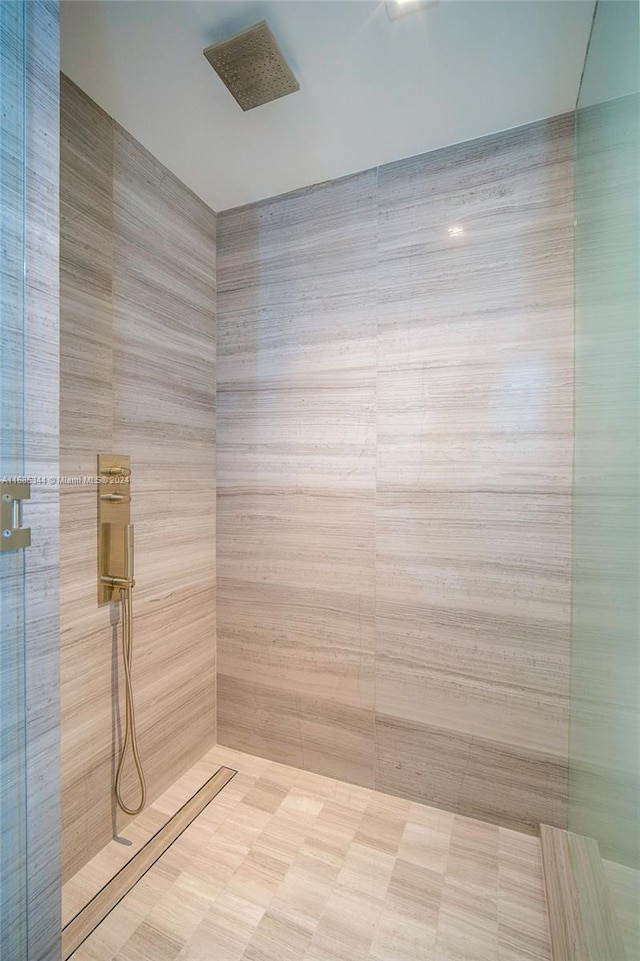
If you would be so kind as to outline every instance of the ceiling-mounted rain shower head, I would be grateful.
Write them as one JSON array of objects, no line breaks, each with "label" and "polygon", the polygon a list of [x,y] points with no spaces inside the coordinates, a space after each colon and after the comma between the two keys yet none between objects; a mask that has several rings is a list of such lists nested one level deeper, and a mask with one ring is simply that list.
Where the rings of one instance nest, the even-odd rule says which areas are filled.
[{"label": "ceiling-mounted rain shower head", "polygon": [[244,111],[248,110],[277,99],[299,90],[299,83],[286,61],[265,20],[239,34],[205,49],[204,55]]}]

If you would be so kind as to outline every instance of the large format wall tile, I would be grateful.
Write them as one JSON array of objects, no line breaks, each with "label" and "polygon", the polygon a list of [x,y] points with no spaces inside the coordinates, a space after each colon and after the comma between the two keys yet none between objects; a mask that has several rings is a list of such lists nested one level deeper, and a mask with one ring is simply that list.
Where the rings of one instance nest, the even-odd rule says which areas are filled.
[{"label": "large format wall tile", "polygon": [[530,833],[537,833],[539,824],[551,820],[566,820],[566,758],[543,751],[512,746],[505,736],[502,743],[462,733],[450,728],[427,725],[377,713],[376,718],[376,783],[380,790],[461,813]]},{"label": "large format wall tile", "polygon": [[[403,774],[379,762],[377,783],[429,802],[443,790],[422,746],[435,737],[448,772],[459,751],[465,759],[463,777],[445,777],[446,806],[518,827],[531,828],[539,820],[563,824],[566,793],[572,420],[572,129],[570,119],[561,118],[382,168],[379,173],[379,359],[378,363],[376,712],[409,724],[408,758]],[[389,728],[386,722],[375,729],[389,760]],[[448,738],[457,745],[449,757]]]},{"label": "large format wall tile", "polygon": [[[134,684],[139,743],[151,801],[215,742],[215,215],[69,81],[62,78],[61,395],[61,454],[65,476],[93,477],[99,450],[132,456],[132,516],[136,529],[136,589],[134,593]],[[112,786],[121,730],[117,707],[123,700],[117,613],[96,604],[97,500],[94,484],[62,488],[62,703],[63,845],[65,878],[77,870],[111,839],[124,817],[114,806]],[[137,800],[137,781],[129,766],[123,783],[126,796]]]},{"label": "large format wall tile", "polygon": [[224,705],[219,717],[219,739],[338,777],[373,785],[375,438],[375,173],[366,173],[223,216],[218,249],[220,283],[218,350],[224,377],[218,382],[218,544],[219,683]]},{"label": "large format wall tile", "polygon": [[[218,366],[219,738],[230,745],[330,773],[341,754],[339,776],[432,803],[530,831],[540,820],[563,825],[566,805],[567,715],[572,419],[572,118],[558,118],[220,215],[218,257],[219,321]],[[334,748],[314,754],[307,731],[321,711]]]},{"label": "large format wall tile", "polygon": [[376,673],[376,708],[383,714],[500,741],[508,730],[509,743],[561,754],[566,750],[566,625],[568,556],[566,498],[537,495],[505,494],[417,493],[379,495],[377,561],[379,570]]}]

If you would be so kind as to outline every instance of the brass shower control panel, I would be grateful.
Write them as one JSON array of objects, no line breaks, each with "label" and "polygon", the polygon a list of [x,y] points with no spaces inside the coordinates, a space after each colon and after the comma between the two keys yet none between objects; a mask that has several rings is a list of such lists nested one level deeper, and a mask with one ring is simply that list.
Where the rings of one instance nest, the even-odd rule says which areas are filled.
[{"label": "brass shower control panel", "polygon": [[130,510],[131,498],[131,474],[130,459],[127,455],[98,454],[98,602],[101,606],[119,597],[112,581],[131,577],[132,557],[132,545],[129,541],[131,526]]}]

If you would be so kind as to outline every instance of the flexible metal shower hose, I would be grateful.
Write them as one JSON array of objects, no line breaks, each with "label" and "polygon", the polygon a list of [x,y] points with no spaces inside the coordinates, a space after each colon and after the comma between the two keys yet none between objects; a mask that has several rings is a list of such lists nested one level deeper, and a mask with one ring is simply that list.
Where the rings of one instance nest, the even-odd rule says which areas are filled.
[{"label": "flexible metal shower hose", "polygon": [[[125,683],[125,730],[115,777],[115,794],[118,805],[127,815],[135,815],[141,812],[146,802],[146,785],[143,770],[138,751],[131,672],[133,644],[132,599],[132,590],[131,585],[120,589],[120,597],[122,620],[122,649]],[[129,808],[125,803],[122,796],[121,780],[128,747],[130,746],[139,781],[141,794],[139,805],[135,808]]]}]

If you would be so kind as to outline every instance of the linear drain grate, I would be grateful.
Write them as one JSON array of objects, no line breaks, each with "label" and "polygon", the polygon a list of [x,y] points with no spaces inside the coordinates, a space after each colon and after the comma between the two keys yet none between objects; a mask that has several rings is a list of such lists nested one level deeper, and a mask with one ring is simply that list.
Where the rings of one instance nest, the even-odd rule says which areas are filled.
[{"label": "linear drain grate", "polygon": [[62,930],[62,961],[67,961],[77,949],[91,934],[95,929],[201,813],[238,772],[222,766],[140,849],[105,885]]}]

